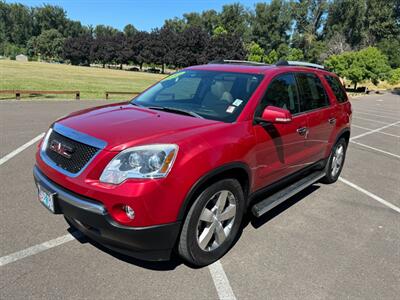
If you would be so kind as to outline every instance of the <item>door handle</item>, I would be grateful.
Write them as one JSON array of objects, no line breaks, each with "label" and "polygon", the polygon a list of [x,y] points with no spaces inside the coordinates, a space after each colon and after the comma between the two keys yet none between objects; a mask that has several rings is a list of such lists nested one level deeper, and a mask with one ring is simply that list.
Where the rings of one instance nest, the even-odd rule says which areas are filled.
[{"label": "door handle", "polygon": [[299,135],[304,136],[308,133],[308,128],[306,127],[300,127],[302,128],[298,128],[297,131]]},{"label": "door handle", "polygon": [[329,124],[333,124],[332,125],[336,123],[336,118],[332,117],[334,118],[331,118],[328,120]]}]

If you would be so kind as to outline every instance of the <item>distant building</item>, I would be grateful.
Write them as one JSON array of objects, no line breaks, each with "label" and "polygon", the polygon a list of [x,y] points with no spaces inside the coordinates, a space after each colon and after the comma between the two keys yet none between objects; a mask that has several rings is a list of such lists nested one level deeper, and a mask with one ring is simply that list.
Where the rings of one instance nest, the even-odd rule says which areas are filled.
[{"label": "distant building", "polygon": [[26,55],[20,54],[16,56],[16,61],[21,61],[26,62],[28,61],[28,57]]}]

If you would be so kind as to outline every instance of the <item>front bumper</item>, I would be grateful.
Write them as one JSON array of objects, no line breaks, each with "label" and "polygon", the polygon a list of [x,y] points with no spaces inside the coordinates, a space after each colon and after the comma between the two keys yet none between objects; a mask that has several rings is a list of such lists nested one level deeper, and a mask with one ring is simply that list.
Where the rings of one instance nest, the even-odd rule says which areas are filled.
[{"label": "front bumper", "polygon": [[33,171],[35,182],[50,192],[55,194],[54,201],[56,212],[58,214],[63,214],[68,221],[81,232],[90,238],[111,249],[121,253],[141,259],[156,261],[169,259],[174,246],[180,231],[180,222],[144,227],[129,227],[121,225],[114,221],[105,208],[101,203],[81,196],[70,191],[53,182],[42,173],[36,165]]}]

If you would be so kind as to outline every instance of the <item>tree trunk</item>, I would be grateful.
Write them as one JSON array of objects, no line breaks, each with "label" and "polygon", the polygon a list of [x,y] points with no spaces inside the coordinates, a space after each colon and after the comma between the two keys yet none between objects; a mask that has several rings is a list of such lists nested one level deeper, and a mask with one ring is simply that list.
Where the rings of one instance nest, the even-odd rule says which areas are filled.
[{"label": "tree trunk", "polygon": [[143,66],[143,62],[141,62],[140,65],[140,71],[142,71]]},{"label": "tree trunk", "polygon": [[162,64],[162,74],[166,73],[165,72],[165,66],[163,62]]},{"label": "tree trunk", "polygon": [[103,63],[103,68],[105,68],[105,63]]},{"label": "tree trunk", "polygon": [[122,62],[120,65],[120,70],[124,69],[123,68]]},{"label": "tree trunk", "polygon": [[354,82],[354,93],[356,90],[357,86],[357,82]]}]

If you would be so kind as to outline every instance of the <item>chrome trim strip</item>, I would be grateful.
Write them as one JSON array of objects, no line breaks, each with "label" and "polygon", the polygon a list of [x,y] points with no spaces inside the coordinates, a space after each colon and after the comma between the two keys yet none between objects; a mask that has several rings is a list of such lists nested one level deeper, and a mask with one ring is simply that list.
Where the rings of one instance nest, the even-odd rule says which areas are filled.
[{"label": "chrome trim strip", "polygon": [[[107,143],[104,141],[88,135],[75,130],[66,126],[56,123],[49,130],[46,135],[44,139],[43,144],[40,151],[40,155],[43,161],[48,165],[59,172],[70,177],[76,177],[80,175],[86,168],[95,158],[101,150],[107,146]],[[50,135],[53,130],[58,133],[64,136],[76,141],[90,146],[95,147],[100,149],[82,168],[78,173],[72,173],[65,170],[56,165],[46,154],[46,150],[48,139]]]},{"label": "chrome trim strip", "polygon": [[102,149],[104,149],[107,145],[108,144],[104,141],[96,138],[75,130],[66,126],[62,125],[56,122],[53,126],[53,130],[54,130],[58,133],[71,139],[87,145]]},{"label": "chrome trim strip", "polygon": [[53,183],[44,176],[38,168],[39,167],[35,166],[33,172],[36,182],[43,186],[43,187],[51,192],[55,192],[58,198],[78,208],[95,213],[101,215],[106,215],[107,211],[105,207],[100,204],[96,204],[77,197],[60,188]]}]

